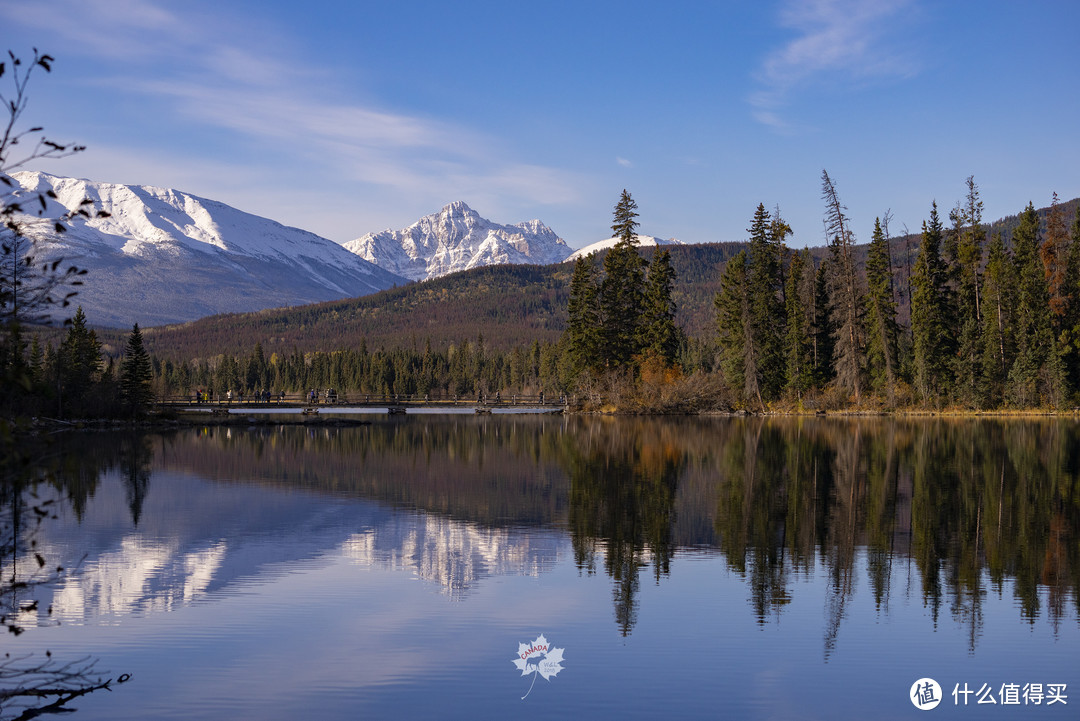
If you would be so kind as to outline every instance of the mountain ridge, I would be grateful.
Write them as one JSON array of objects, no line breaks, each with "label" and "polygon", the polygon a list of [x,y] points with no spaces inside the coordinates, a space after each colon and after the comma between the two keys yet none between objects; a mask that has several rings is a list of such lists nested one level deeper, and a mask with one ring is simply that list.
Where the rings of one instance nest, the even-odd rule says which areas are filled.
[{"label": "mountain ridge", "polygon": [[[39,218],[25,216],[26,235],[34,241],[36,260],[47,261],[60,257],[88,270],[93,281],[81,287],[77,300],[95,324],[122,327],[182,322],[216,314],[304,304],[366,294],[406,283],[405,279],[361,259],[329,239],[233,208],[223,203],[167,188],[114,184],[57,176],[33,170],[10,174],[19,187],[15,191],[16,200],[54,192]],[[51,219],[79,207],[86,197],[109,217],[75,218],[66,233],[55,233]]]},{"label": "mountain ridge", "polygon": [[505,264],[548,264],[562,261],[572,252],[563,239],[539,220],[532,220],[510,225],[499,224],[482,217],[463,201],[455,201],[443,207],[439,212],[426,215],[406,228],[368,233],[344,244],[345,248],[372,263],[411,280],[427,280],[454,272],[486,265]]}]

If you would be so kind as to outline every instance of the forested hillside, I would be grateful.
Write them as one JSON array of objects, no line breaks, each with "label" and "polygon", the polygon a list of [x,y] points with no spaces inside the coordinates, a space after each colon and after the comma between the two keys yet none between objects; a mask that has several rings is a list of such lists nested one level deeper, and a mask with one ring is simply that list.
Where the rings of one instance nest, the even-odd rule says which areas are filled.
[{"label": "forested hillside", "polygon": [[[363,338],[370,348],[422,347],[428,339],[435,348],[482,336],[489,348],[503,350],[557,340],[564,329],[572,263],[546,266],[491,266],[465,271],[353,299],[248,313],[214,316],[190,323],[144,329],[147,345],[157,357],[177,360],[212,356],[222,353],[247,353],[259,341],[268,352],[294,349],[330,351],[357,346]],[[673,295],[677,308],[676,322],[691,338],[702,338],[716,334],[715,298],[726,261],[749,246],[744,241],[667,247],[676,276]],[[902,327],[909,323],[910,279],[922,234],[913,233],[890,238],[890,245],[898,321]],[[1009,216],[990,225],[988,236],[1000,232],[1008,245],[1019,216]],[[859,272],[864,272],[869,242],[853,246],[853,259]],[[121,347],[123,334],[104,331],[99,335],[107,346]],[[1074,217],[1080,198],[1059,204],[1066,217]],[[809,249],[817,265],[829,254],[826,245]],[[644,248],[639,252],[650,261],[656,248]],[[1044,228],[1049,207],[1037,211]]]},{"label": "forested hillside", "polygon": [[[370,348],[422,347],[429,340],[435,348],[482,336],[487,347],[503,350],[558,340],[565,326],[567,299],[572,263],[546,266],[488,266],[413,284],[354,299],[249,313],[215,316],[185,324],[144,329],[147,345],[156,356],[176,360],[212,356],[222,353],[246,353],[259,341],[267,352],[297,349],[326,351],[357,347],[363,339]],[[744,246],[742,242],[668,247],[677,279],[674,295],[678,308],[677,322],[692,336],[708,333],[714,325],[712,304],[724,263]],[[103,331],[100,336],[105,344],[119,343],[122,334]],[[640,251],[648,259],[652,257],[652,248]]]},{"label": "forested hillside", "polygon": [[[95,332],[86,316],[65,332],[34,333],[32,345],[14,338],[33,389],[24,401],[57,416],[94,413],[126,397],[122,388],[135,339],[153,355],[153,387],[158,396],[206,391],[222,399],[227,393],[336,387],[350,393],[431,395],[435,397],[533,393],[572,396],[589,404],[642,412],[691,412],[713,408],[836,408],[876,406],[1057,407],[1070,400],[1080,377],[1080,309],[1074,301],[1080,257],[1075,200],[982,225],[976,185],[970,180],[968,205],[943,214],[934,206],[920,233],[895,237],[883,222],[863,236],[851,228],[838,197],[827,207],[831,244],[799,251],[785,248],[791,228],[759,204],[745,242],[640,248],[627,241],[583,261],[546,266],[487,266],[348,300],[219,316],[125,334],[105,329]],[[627,194],[627,220],[637,216]]]}]

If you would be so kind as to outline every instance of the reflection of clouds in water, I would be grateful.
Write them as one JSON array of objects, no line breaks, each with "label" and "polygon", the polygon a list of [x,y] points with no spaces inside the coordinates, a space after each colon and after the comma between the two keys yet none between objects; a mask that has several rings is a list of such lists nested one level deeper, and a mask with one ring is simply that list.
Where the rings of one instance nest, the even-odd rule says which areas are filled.
[{"label": "reflection of clouds in water", "polygon": [[57,620],[71,622],[83,621],[92,616],[105,615],[121,616],[137,612],[169,610],[194,601],[205,593],[226,552],[226,543],[222,541],[201,550],[182,552],[174,545],[149,541],[136,535],[128,535],[122,538],[119,549],[103,553],[89,561],[76,573],[64,579],[53,597],[53,615]]},{"label": "reflection of clouds in water", "polygon": [[453,598],[461,598],[472,585],[487,576],[500,575],[536,576],[554,566],[558,559],[559,538],[553,533],[525,533],[493,528],[434,516],[411,516],[394,519],[381,527],[352,535],[343,544],[341,554],[361,564],[411,571],[422,579],[440,584],[445,592]]}]

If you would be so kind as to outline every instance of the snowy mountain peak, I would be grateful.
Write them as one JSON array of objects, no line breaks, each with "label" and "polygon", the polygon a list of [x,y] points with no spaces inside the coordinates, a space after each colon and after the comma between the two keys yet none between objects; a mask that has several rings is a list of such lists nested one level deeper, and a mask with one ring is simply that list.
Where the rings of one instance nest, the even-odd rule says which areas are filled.
[{"label": "snowy mountain peak", "polygon": [[479,214],[471,208],[463,201],[455,201],[446,205],[439,215],[451,218],[457,216],[480,220]]},{"label": "snowy mountain peak", "polygon": [[564,241],[538,219],[512,225],[500,225],[484,218],[462,201],[455,201],[443,207],[441,211],[425,216],[409,227],[396,231],[388,230],[363,236],[345,244],[345,248],[364,259],[398,275],[414,280],[423,280],[483,265],[514,263],[550,264],[562,261],[571,252]]},{"label": "snowy mountain peak", "polygon": [[[367,294],[403,283],[404,279],[366,262],[326,238],[233,208],[222,203],[166,188],[104,183],[26,171],[10,175],[19,186],[14,195],[23,197],[55,192],[40,220],[29,221],[28,234],[35,239],[41,260],[63,257],[90,271],[77,299],[93,323],[125,327],[136,321],[143,325],[191,320],[207,315],[323,301]],[[84,198],[93,200],[95,208],[109,212],[109,217],[75,218],[68,233],[57,235],[49,219],[79,208]],[[24,207],[38,207],[36,199]]]}]

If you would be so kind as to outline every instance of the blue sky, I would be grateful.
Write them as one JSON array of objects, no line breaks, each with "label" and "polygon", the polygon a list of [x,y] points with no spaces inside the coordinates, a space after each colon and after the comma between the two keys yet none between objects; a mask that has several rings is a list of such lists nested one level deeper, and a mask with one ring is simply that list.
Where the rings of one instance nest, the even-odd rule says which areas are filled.
[{"label": "blue sky", "polygon": [[824,167],[834,179],[860,242],[868,241],[875,217],[892,210],[892,234],[918,230],[934,199],[946,210],[963,197],[965,177],[975,175],[989,220],[1048,203],[1055,190],[1063,200],[1080,196],[1080,2],[931,2],[916,0],[776,2],[410,2],[234,0],[170,2],[155,0],[5,0],[0,6],[4,45],[26,58],[35,46],[57,58],[53,73],[35,78],[27,118],[57,140],[87,144],[86,153],[33,168],[103,181],[175,187],[344,242],[370,231],[402,227],[454,200],[464,200],[484,216],[505,224],[539,217],[576,248],[609,236],[612,210],[623,187],[638,201],[642,233],[694,242],[744,239],[757,203],[779,208],[795,231],[792,246],[824,244],[820,176]]}]

